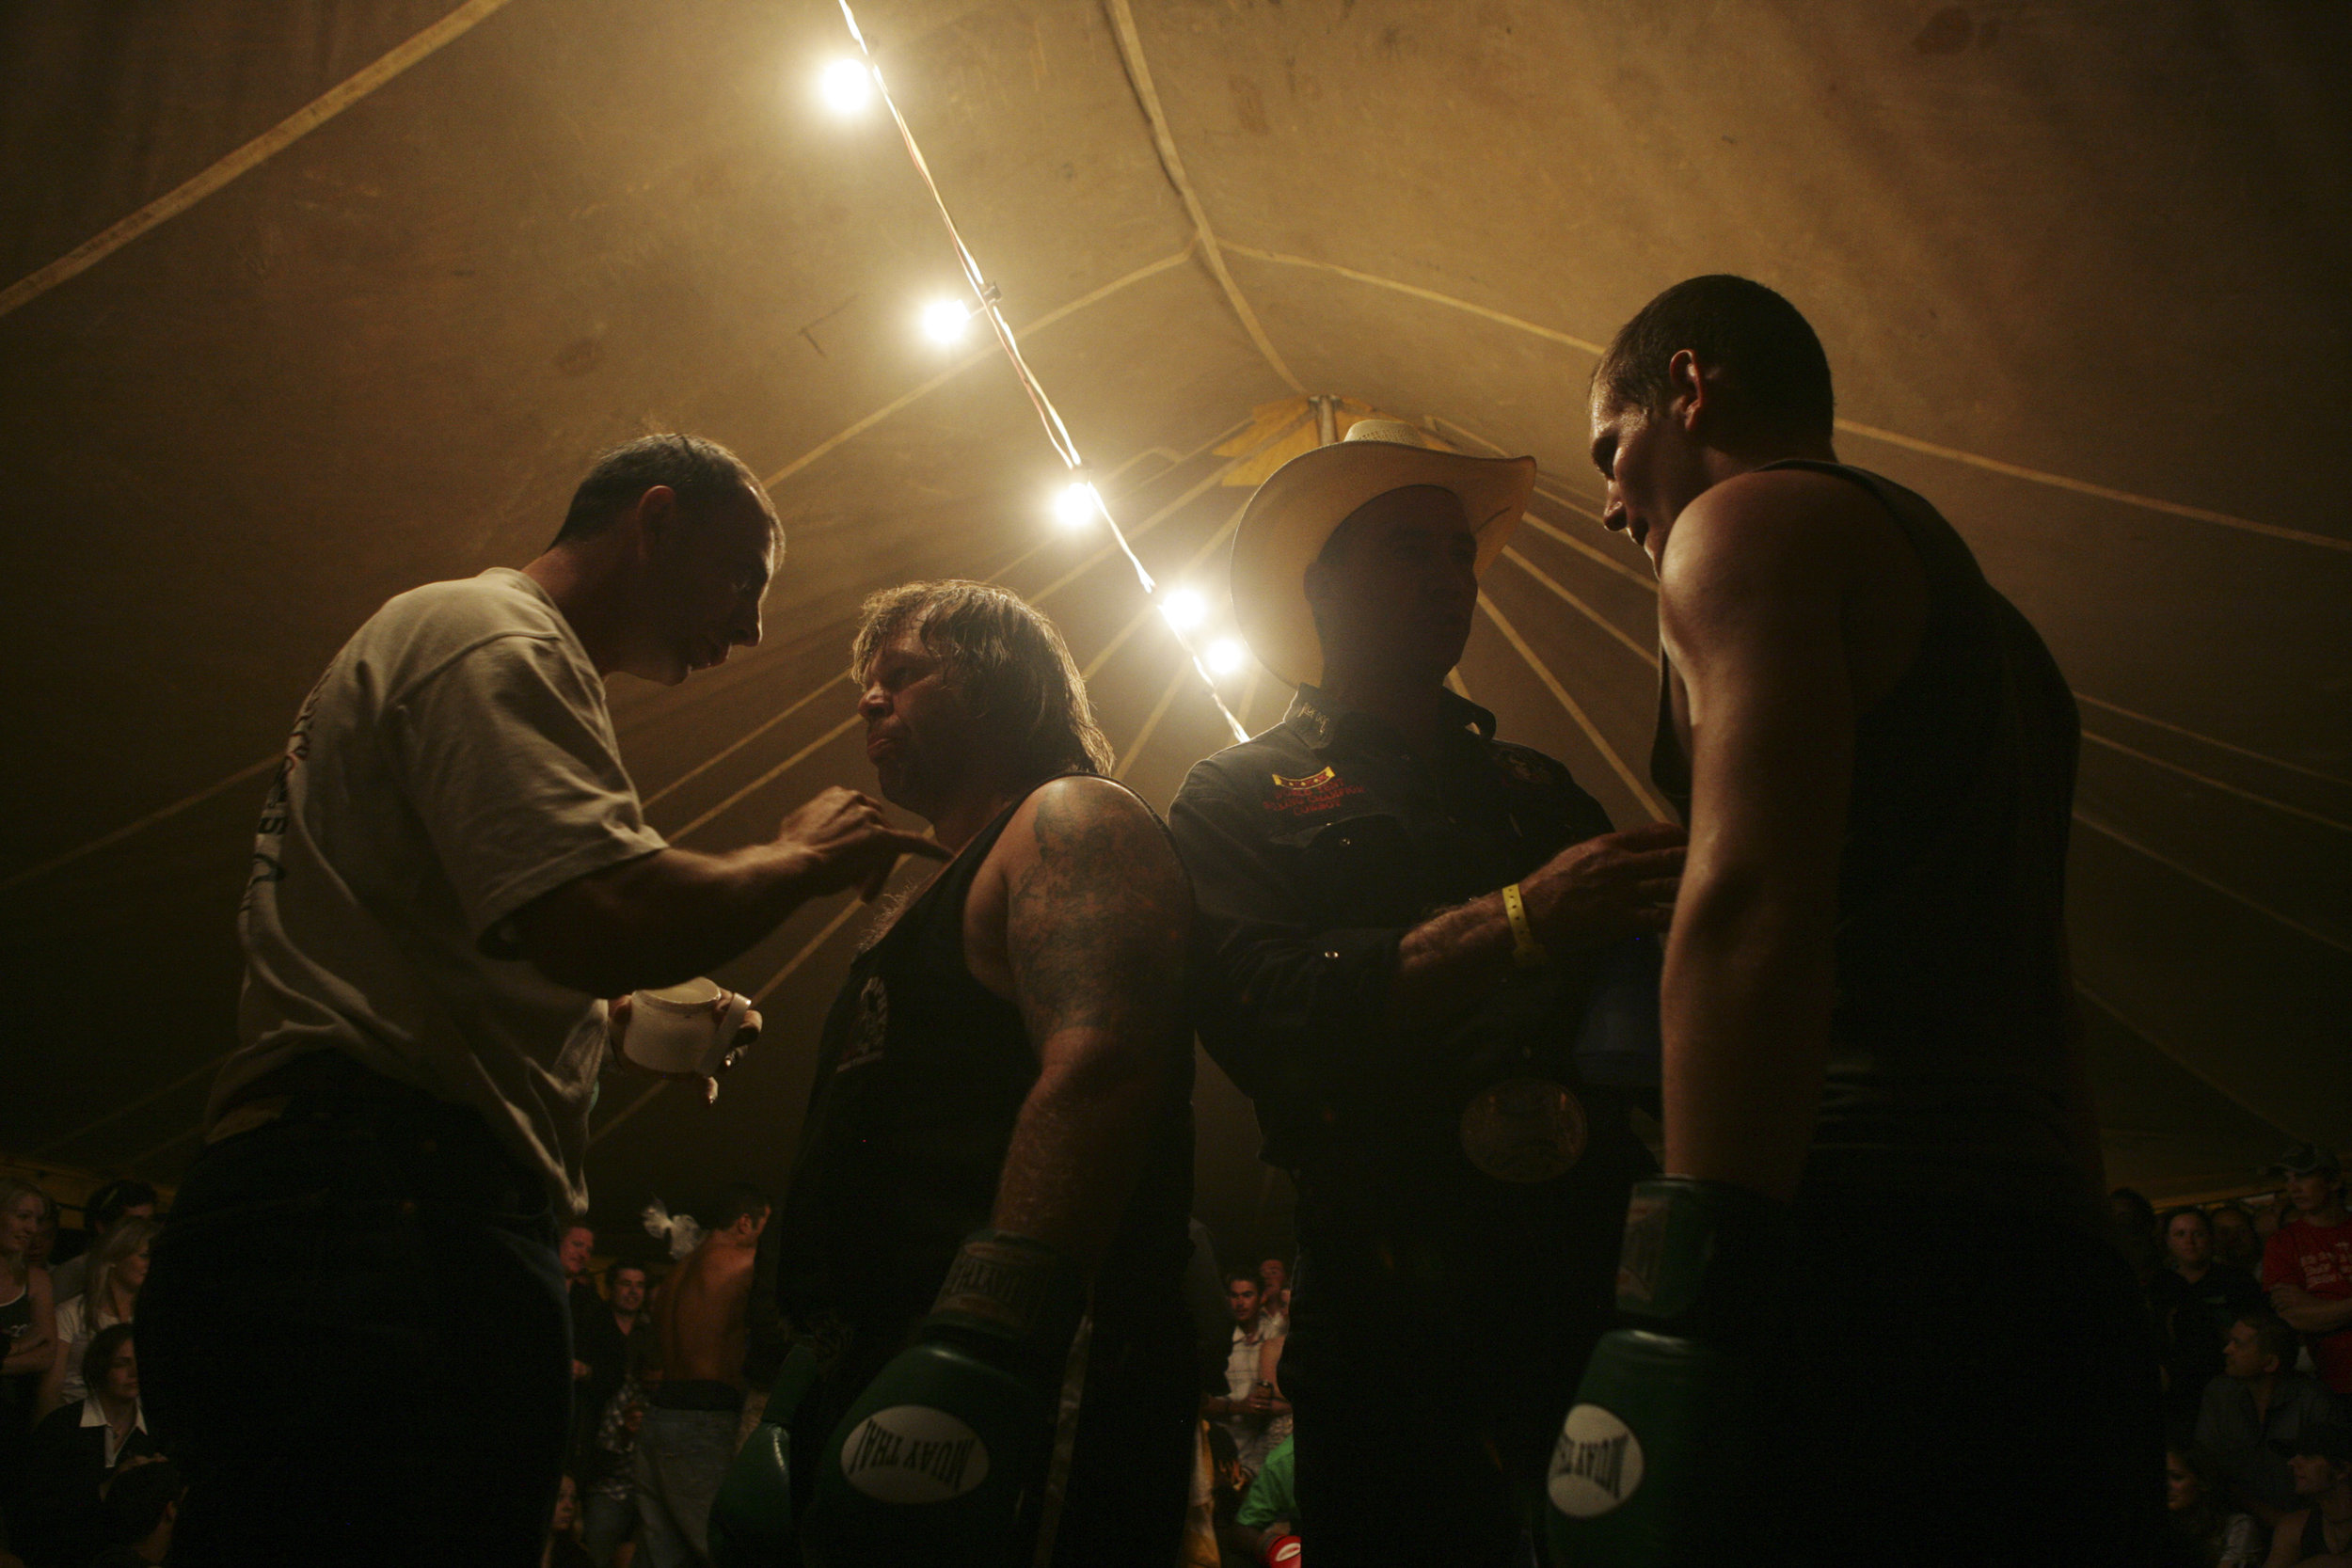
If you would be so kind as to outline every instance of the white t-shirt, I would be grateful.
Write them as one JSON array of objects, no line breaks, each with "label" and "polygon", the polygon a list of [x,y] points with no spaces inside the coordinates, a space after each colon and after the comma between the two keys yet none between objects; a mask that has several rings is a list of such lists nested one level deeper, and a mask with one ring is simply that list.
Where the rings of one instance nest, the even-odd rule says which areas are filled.
[{"label": "white t-shirt", "polygon": [[342,647],[303,705],[261,821],[238,927],[246,960],[238,1048],[213,1089],[212,1117],[246,1083],[307,1053],[331,1047],[386,1076],[477,1111],[514,1157],[544,1175],[559,1212],[583,1212],[586,1116],[604,1039],[603,1002],[553,982],[522,958],[485,953],[485,938],[528,902],[582,875],[660,849],[618,755],[601,678],[552,599],[525,573],[497,567],[470,579],[427,585],[391,599]]}]

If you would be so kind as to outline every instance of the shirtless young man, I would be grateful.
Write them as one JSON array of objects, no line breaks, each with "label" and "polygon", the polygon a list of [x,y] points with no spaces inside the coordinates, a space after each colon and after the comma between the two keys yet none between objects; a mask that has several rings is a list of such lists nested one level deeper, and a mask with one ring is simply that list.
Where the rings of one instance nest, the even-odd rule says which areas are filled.
[{"label": "shirtless young man", "polygon": [[[954,858],[855,958],[826,1023],[789,1192],[762,1248],[790,1335],[822,1364],[816,1385],[793,1412],[768,1411],[789,1433],[795,1511],[812,1560],[833,1562],[1030,1562],[1040,1529],[1053,1528],[1056,1561],[1092,1564],[1173,1560],[1195,1438],[1194,1347],[1180,1285],[1188,1252],[1190,1024],[1183,984],[1190,892],[1163,829],[1144,802],[1105,777],[1111,759],[1066,647],[1046,619],[1010,594],[974,582],[916,583],[871,598],[851,655],[868,747],[884,797],[927,819]],[[1042,1503],[1066,1370],[1082,1314],[1089,1320],[1071,1466],[1057,1518]],[[739,1544],[754,1489],[739,1469],[712,1528]],[[781,1477],[771,1476],[760,1539],[782,1532]]]},{"label": "shirtless young man", "polygon": [[633,1451],[644,1554],[653,1568],[708,1561],[707,1532],[713,1497],[736,1450],[739,1413],[744,1402],[743,1364],[749,1298],[756,1247],[772,1208],[767,1197],[749,1187],[731,1188],[707,1234],[660,1288],[652,1309],[661,1372]]},{"label": "shirtless young man", "polygon": [[2143,1563],[2156,1557],[2161,1446],[2153,1351],[2129,1269],[2104,1241],[2099,1154],[2074,1007],[2061,917],[2078,723],[2065,681],[2030,625],[1987,583],[1959,534],[1919,496],[1836,458],[1829,364],[1812,329],[1783,297],[1746,279],[1718,275],[1670,288],[1617,334],[1592,383],[1592,455],[1607,483],[1606,526],[1628,531],[1655,563],[1664,669],[1653,777],[1685,813],[1692,836],[1662,975],[1664,1178],[1636,1185],[1617,1289],[1630,1327],[1603,1340],[1555,1450],[1550,1494],[1573,1557],[1634,1564],[1723,1560],[1752,1541],[1801,1542],[1807,1561],[1992,1561],[2027,1542],[2049,1561]]}]

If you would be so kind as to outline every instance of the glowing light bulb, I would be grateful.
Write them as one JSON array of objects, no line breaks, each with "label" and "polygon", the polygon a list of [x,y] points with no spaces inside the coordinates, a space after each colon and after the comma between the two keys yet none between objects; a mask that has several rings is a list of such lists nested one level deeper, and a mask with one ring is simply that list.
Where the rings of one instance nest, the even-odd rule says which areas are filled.
[{"label": "glowing light bulb", "polygon": [[843,57],[829,64],[820,74],[820,93],[827,105],[837,113],[851,114],[864,109],[872,97],[872,77],[869,69],[860,60]]},{"label": "glowing light bulb", "polygon": [[1097,515],[1100,503],[1093,486],[1082,481],[1073,481],[1057,496],[1054,504],[1057,518],[1065,528],[1073,529],[1083,527]]},{"label": "glowing light bulb", "polygon": [[926,335],[935,341],[944,344],[951,343],[961,338],[970,318],[970,313],[963,305],[953,299],[941,298],[925,306],[921,314],[921,326]]},{"label": "glowing light bulb", "polygon": [[1162,613],[1171,627],[1181,632],[1198,626],[1205,618],[1207,608],[1200,594],[1190,589],[1178,589],[1168,594],[1160,607]]},{"label": "glowing light bulb", "polygon": [[1247,647],[1239,638],[1227,637],[1216,640],[1205,651],[1205,660],[1212,673],[1218,675],[1228,675],[1240,672],[1249,656]]}]

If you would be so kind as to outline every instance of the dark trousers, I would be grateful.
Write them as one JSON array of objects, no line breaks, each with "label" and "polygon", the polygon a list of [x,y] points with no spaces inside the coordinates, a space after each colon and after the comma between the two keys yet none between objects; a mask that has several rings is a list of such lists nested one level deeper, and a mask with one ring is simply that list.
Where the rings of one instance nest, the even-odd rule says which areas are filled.
[{"label": "dark trousers", "polygon": [[404,1092],[357,1093],[302,1096],[281,1119],[206,1148],[180,1191],[169,1226],[158,1236],[138,1317],[142,1384],[151,1428],[182,1465],[189,1486],[175,1530],[174,1565],[536,1563],[557,1489],[566,1433],[571,1330],[544,1188],[503,1158],[473,1114]]},{"label": "dark trousers", "polygon": [[1592,1096],[1594,1144],[1576,1171],[1555,1182],[1522,1187],[1454,1171],[1429,1178],[1422,1192],[1395,1191],[1380,1208],[1310,1174],[1301,1183],[1302,1252],[1279,1379],[1295,1411],[1295,1493],[1300,1533],[1317,1568],[1522,1567],[1531,1532],[1540,1539],[1543,1483],[1559,1427],[1594,1345],[1613,1322],[1614,1278],[1629,1184],[1651,1165],[1612,1099]]},{"label": "dark trousers", "polygon": [[1789,1267],[1759,1314],[1757,1432],[1752,1437],[1748,1513],[1756,1541],[1791,1541],[1812,1563],[1974,1564],[2024,1560],[2122,1567],[2162,1560],[2162,1413],[2153,1326],[2128,1265],[2105,1241],[2048,1218],[1965,1206],[1816,1193],[1799,1199]]}]

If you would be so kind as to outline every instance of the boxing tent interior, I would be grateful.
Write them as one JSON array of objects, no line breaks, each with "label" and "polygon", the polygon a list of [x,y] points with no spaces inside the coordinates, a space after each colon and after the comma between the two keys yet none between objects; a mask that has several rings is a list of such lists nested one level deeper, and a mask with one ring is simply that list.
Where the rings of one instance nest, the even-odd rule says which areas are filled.
[{"label": "boxing tent interior", "polygon": [[[1198,592],[1197,649],[1231,634],[1223,560],[1248,488],[1285,458],[1377,412],[1466,452],[1535,454],[1538,496],[1491,573],[1458,682],[1513,737],[1563,757],[1622,828],[1663,815],[1645,770],[1656,700],[1655,593],[1645,558],[1599,526],[1584,396],[1597,347],[1658,289],[1694,273],[1739,272],[1783,291],[1820,329],[1838,381],[1838,451],[1933,499],[2050,644],[2079,697],[2084,732],[2071,863],[2071,934],[2111,1176],[2162,1199],[2241,1191],[2288,1141],[2351,1142],[2352,529],[2340,481],[2352,321],[2352,9],[2289,3],[1645,5],[1597,0],[858,0],[855,17],[940,192],[1110,512],[1162,590]],[[1070,474],[985,325],[936,341],[924,308],[974,293],[885,104],[834,105],[825,71],[858,53],[835,0],[212,0],[0,11],[0,669],[9,745],[0,860],[8,1048],[0,1152],[57,1180],[184,1170],[214,1067],[232,1044],[240,964],[232,924],[260,802],[303,693],[342,641],[390,594],[535,556],[596,451],[651,429],[723,440],[762,474],[789,533],[760,646],[675,689],[614,681],[621,748],[657,829],[696,848],[745,844],[824,784],[871,786],[844,667],[861,597],[919,576],[1001,581],[1054,616],[1085,671],[1124,780],[1163,809],[1192,762],[1233,738],[1208,686],[1251,731],[1279,719],[1289,693],[1249,660],[1197,669],[1101,518],[1057,519]],[[809,907],[716,976],[759,998],[770,1030],[718,1101],[610,1079],[594,1115],[595,1220],[617,1238],[652,1197],[689,1211],[728,1179],[785,1180],[822,1013],[872,912],[845,896]],[[1244,1098],[1201,1062],[1198,1213],[1238,1246],[1280,1244],[1285,1220]]]}]

